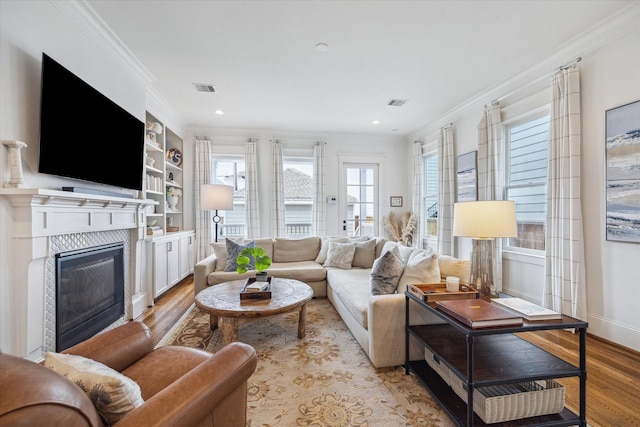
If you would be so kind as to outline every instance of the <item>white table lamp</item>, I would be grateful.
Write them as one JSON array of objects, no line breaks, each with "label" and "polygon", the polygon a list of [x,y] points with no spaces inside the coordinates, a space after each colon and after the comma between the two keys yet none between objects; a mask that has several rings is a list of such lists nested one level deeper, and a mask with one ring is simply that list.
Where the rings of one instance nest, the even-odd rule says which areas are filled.
[{"label": "white table lamp", "polygon": [[494,285],[493,268],[493,242],[494,238],[517,237],[517,228],[515,210],[515,202],[509,201],[493,200],[495,201],[481,201],[454,203],[453,236],[472,237],[472,246],[470,276],[470,283],[478,288],[482,296],[496,296],[497,292]]},{"label": "white table lamp", "polygon": [[200,210],[214,210],[215,214],[213,217],[213,221],[215,225],[215,241],[218,242],[218,225],[222,219],[218,214],[218,210],[233,210],[233,195],[234,187],[232,186],[216,184],[203,184],[200,188]]}]

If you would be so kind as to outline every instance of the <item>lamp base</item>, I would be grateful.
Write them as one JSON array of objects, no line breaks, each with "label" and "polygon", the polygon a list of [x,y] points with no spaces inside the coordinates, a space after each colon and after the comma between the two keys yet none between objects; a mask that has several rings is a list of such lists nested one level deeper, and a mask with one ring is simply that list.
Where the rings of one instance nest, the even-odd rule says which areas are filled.
[{"label": "lamp base", "polygon": [[498,296],[493,280],[493,239],[474,239],[472,241],[472,247],[470,273],[470,281],[479,291],[481,296]]}]

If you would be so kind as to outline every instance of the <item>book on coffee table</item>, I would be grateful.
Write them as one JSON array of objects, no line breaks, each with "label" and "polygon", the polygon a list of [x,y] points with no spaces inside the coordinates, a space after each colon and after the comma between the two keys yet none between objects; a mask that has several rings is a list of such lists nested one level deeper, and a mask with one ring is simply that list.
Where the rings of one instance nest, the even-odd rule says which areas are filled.
[{"label": "book on coffee table", "polygon": [[555,311],[516,297],[510,297],[506,298],[493,298],[491,301],[512,311],[530,321],[543,320],[552,320],[561,319],[562,317],[561,313]]},{"label": "book on coffee table", "polygon": [[523,321],[522,317],[505,308],[493,304],[481,299],[463,299],[461,300],[456,300],[436,301],[436,308],[447,314],[455,319],[472,328],[479,328],[501,326],[522,325]]}]

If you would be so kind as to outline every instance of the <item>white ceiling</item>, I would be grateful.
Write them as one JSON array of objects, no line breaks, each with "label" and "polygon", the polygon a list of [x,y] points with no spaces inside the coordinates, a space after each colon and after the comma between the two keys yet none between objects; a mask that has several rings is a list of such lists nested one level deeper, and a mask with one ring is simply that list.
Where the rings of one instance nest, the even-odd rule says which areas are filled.
[{"label": "white ceiling", "polygon": [[[361,133],[405,135],[436,121],[460,104],[550,56],[572,39],[633,2],[609,0],[533,1],[215,1],[142,1],[86,0],[89,4],[154,77],[153,88],[175,111],[186,126],[273,129],[283,131]],[[193,88],[192,83],[214,84],[217,93],[200,93]],[[409,99],[403,107],[387,106],[392,98]],[[328,43],[327,52],[317,52],[313,47],[318,43]],[[214,115],[216,109],[224,110],[224,115]]]}]

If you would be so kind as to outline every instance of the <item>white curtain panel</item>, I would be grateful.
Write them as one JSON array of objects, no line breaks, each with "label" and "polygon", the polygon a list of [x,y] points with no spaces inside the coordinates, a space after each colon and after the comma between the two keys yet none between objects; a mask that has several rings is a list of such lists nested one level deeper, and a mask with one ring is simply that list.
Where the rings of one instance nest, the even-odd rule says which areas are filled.
[{"label": "white curtain panel", "polygon": [[[504,149],[501,139],[501,115],[500,108],[496,102],[486,107],[478,127],[478,200],[502,200],[504,183],[503,169],[504,161]],[[493,243],[494,265],[494,283],[497,292],[502,290],[502,239],[495,239]]]},{"label": "white curtain panel", "polygon": [[325,178],[325,142],[316,142],[313,153],[313,195],[312,218],[312,230],[314,236],[324,236],[326,233],[326,211]]},{"label": "white curtain panel", "polygon": [[201,198],[200,191],[201,184],[209,184],[211,179],[211,141],[207,139],[196,139],[195,144],[195,172],[194,176],[195,180],[194,187],[194,204],[196,223],[195,221],[196,244],[196,263],[210,255],[212,251],[210,244],[213,240],[212,235],[212,212],[208,210],[200,210],[200,203]]},{"label": "white curtain panel", "polygon": [[452,125],[441,129],[438,135],[438,172],[440,185],[438,191],[438,252],[442,254],[454,256],[455,250],[453,232],[453,208],[455,201],[456,184],[455,161],[454,137]]},{"label": "white curtain panel", "polygon": [[423,221],[427,218],[422,218],[423,208],[423,193],[424,171],[424,163],[422,143],[421,141],[414,141],[413,150],[412,154],[413,158],[413,169],[412,192],[412,212],[416,219],[414,237],[412,240],[412,246],[421,248],[423,245],[422,237],[423,233]]},{"label": "white curtain panel", "polygon": [[272,140],[272,165],[273,169],[272,190],[271,228],[271,236],[276,237],[286,236],[285,215],[285,206],[284,179],[282,146],[281,142],[277,140]]},{"label": "white curtain panel", "polygon": [[551,77],[551,102],[550,135],[548,166],[546,246],[546,278],[543,299],[544,305],[549,308],[586,321],[586,288],[580,188],[581,134],[580,85],[578,69],[566,69]]},{"label": "white curtain panel", "polygon": [[245,145],[245,167],[246,171],[245,184],[245,208],[246,236],[248,239],[260,237],[259,197],[257,161],[257,140],[249,139]]}]

